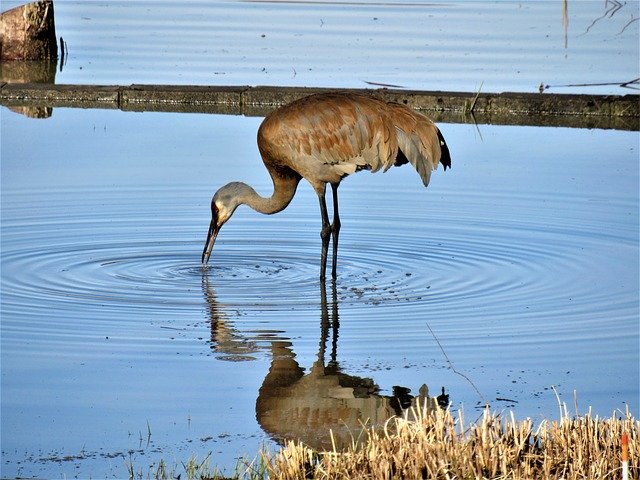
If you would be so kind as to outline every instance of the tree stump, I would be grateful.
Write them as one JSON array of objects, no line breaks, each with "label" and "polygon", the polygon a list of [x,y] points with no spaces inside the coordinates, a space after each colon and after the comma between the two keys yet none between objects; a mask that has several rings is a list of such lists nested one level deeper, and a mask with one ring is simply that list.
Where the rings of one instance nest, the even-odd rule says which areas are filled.
[{"label": "tree stump", "polygon": [[55,31],[53,0],[41,0],[12,9],[0,14],[0,61],[25,60],[36,60],[57,59],[57,41]]}]

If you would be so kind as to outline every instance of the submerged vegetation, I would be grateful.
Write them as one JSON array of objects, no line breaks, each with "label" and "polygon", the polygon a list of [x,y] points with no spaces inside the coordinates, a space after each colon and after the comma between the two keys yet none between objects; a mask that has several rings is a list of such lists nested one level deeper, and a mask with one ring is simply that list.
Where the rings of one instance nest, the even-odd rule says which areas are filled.
[{"label": "submerged vegetation", "polygon": [[[622,433],[627,434],[629,442],[629,479],[640,479],[640,423],[628,411],[615,413],[609,418],[600,418],[591,414],[572,416],[562,407],[560,421],[543,421],[535,428],[531,419],[517,421],[512,414],[504,415],[485,410],[477,420],[466,424],[462,410],[456,413],[438,408],[413,408],[402,418],[393,418],[380,429],[369,428],[344,451],[317,452],[298,442],[289,442],[275,454],[264,449],[253,462],[239,465],[230,478],[209,467],[208,458],[201,462],[194,459],[183,465],[184,472],[169,471],[163,463],[147,477],[161,479],[176,478],[181,473],[181,478],[205,480],[274,478],[279,479],[507,479],[622,479]],[[134,469],[130,468],[129,474],[137,479]]]}]

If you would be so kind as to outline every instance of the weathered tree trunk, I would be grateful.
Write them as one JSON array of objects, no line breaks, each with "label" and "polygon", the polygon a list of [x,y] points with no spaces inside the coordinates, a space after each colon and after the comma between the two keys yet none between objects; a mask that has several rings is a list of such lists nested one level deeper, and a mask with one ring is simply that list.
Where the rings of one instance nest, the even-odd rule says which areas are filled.
[{"label": "weathered tree trunk", "polygon": [[57,58],[57,41],[55,31],[53,0],[41,0],[36,2],[17,7],[0,14],[0,61],[21,60],[41,60]]}]

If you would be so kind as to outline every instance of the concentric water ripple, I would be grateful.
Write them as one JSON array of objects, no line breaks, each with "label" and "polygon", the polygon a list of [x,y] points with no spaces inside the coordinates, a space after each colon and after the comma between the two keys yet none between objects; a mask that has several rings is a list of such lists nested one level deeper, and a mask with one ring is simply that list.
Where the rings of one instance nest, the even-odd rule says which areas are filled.
[{"label": "concentric water ripple", "polygon": [[[271,223],[262,219],[258,235],[249,241],[253,217],[238,220],[237,226],[224,229],[209,266],[204,269],[199,262],[201,232],[191,225],[186,233],[176,232],[169,219],[164,227],[131,213],[121,221],[107,221],[108,213],[87,215],[83,212],[72,213],[73,223],[62,219],[54,204],[40,213],[48,222],[5,221],[3,249],[4,304],[5,312],[57,308],[68,310],[98,306],[103,310],[137,308],[163,311],[202,308],[201,284],[203,276],[210,277],[231,305],[254,307],[274,303],[299,308],[317,308],[320,240],[315,232],[309,232],[308,219],[288,215]],[[434,313],[445,305],[453,317],[464,317],[481,304],[485,314],[506,315],[534,306],[537,315],[560,311],[573,290],[580,294],[571,300],[571,311],[596,311],[606,304],[613,308],[624,308],[625,302],[611,302],[611,294],[585,275],[593,273],[588,250],[610,251],[613,256],[621,249],[632,248],[632,241],[612,237],[598,225],[582,224],[579,229],[550,224],[538,225],[516,219],[505,223],[466,217],[465,210],[457,205],[441,214],[440,224],[427,219],[428,228],[407,228],[402,218],[386,220],[383,228],[365,219],[345,223],[340,240],[338,289],[340,301],[358,305],[393,306],[388,314],[397,315],[396,307]],[[521,206],[524,219],[537,216],[525,202]],[[12,217],[10,210],[5,209],[5,217]],[[316,217],[315,210],[306,214]]]}]

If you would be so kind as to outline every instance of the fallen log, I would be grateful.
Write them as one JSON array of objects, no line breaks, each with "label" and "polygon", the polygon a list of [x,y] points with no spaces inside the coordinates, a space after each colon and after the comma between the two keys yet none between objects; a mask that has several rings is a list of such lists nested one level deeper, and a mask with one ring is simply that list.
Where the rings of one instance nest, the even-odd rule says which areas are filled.
[{"label": "fallen log", "polygon": [[[516,93],[479,93],[418,91],[383,89],[364,89],[359,91],[402,103],[425,113],[438,122],[487,123],[503,125],[560,126],[578,128],[594,128],[628,130],[640,130],[640,103],[638,95],[542,94]],[[22,106],[40,106],[74,108],[120,109],[127,111],[150,111],[206,113],[258,116],[264,116],[278,106],[309,94],[332,90],[323,88],[282,87],[158,85],[61,85],[2,83],[0,80],[0,104],[7,107]]]}]

